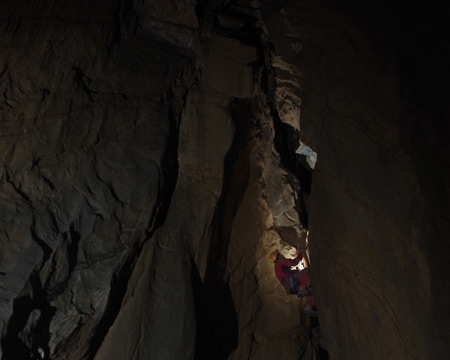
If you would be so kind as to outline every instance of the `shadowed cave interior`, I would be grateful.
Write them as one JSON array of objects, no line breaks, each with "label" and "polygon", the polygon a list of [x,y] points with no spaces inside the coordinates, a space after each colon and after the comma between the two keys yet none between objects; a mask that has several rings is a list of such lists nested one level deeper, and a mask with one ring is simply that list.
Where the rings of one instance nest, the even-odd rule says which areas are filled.
[{"label": "shadowed cave interior", "polygon": [[[273,359],[441,359],[450,358],[450,165],[448,5],[435,2],[382,2],[282,0],[171,0],[57,1],[5,0],[0,9],[0,158],[0,359],[30,359],[268,360]],[[293,259],[298,251],[308,258],[318,318],[301,313],[307,299],[286,294],[267,258],[274,249]]]}]

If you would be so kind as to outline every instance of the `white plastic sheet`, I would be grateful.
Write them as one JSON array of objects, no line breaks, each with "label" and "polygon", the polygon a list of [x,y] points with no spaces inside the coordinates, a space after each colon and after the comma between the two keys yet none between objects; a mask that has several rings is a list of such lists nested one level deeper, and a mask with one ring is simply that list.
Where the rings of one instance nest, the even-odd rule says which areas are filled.
[{"label": "white plastic sheet", "polygon": [[315,152],[308,146],[304,143],[300,141],[300,145],[296,151],[297,154],[304,155],[306,156],[306,160],[311,169],[314,169],[316,164],[317,158],[317,153]]}]

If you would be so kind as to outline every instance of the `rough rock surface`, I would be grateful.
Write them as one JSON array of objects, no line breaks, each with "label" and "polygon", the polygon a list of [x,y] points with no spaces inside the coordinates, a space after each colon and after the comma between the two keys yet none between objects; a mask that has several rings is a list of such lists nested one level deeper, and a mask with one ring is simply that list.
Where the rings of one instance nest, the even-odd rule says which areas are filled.
[{"label": "rough rock surface", "polygon": [[[420,49],[408,59],[395,60],[395,44],[387,44],[356,27],[349,17],[333,10],[299,5],[284,7],[283,24],[279,28],[302,36],[303,49],[301,91],[300,96],[303,100],[301,137],[319,153],[319,163],[314,172],[308,214],[313,269],[320,269],[312,274],[317,295],[320,318],[325,335],[326,346],[333,358],[401,358],[416,359],[449,357],[448,334],[449,294],[449,203],[448,124],[438,117],[448,118],[448,114],[440,103],[440,92],[446,90],[436,78],[432,89],[419,81],[421,68],[411,75],[407,85],[399,73],[423,56],[425,50]],[[414,34],[428,31],[419,28],[432,26],[421,15]],[[409,47],[408,38],[393,32],[392,37]],[[449,47],[442,47],[440,56],[449,56]],[[429,72],[428,77],[435,77],[437,72]],[[398,26],[410,25],[406,20]],[[430,93],[438,95],[430,101]],[[273,43],[278,44],[276,33]],[[311,17],[316,24],[310,25]]]},{"label": "rough rock surface", "polygon": [[[311,341],[308,318],[301,315],[301,301],[283,291],[266,256],[277,247],[284,255],[295,256],[295,248],[308,255],[323,334],[320,343],[334,359],[400,359],[449,358],[450,200],[449,133],[445,59],[449,59],[448,45],[443,41],[445,9],[422,13],[413,6],[402,18],[380,5],[367,11],[349,0],[336,7],[327,2],[307,1],[109,1],[61,3],[49,0],[44,2],[6,1],[0,10],[0,162],[0,358],[5,359],[282,359],[319,358],[317,341]],[[315,170],[296,151],[301,141],[319,154]]]}]

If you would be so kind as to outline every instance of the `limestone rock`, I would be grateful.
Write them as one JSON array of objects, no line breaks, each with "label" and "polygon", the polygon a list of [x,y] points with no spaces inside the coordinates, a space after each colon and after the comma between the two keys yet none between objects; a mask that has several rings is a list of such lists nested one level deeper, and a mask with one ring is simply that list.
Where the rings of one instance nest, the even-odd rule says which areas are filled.
[{"label": "limestone rock", "polygon": [[[0,358],[5,359],[276,359],[322,358],[328,349],[331,358],[449,359],[449,284],[450,190],[447,67],[450,52],[445,38],[447,13],[443,7],[370,4],[367,12],[359,2],[285,1],[105,1],[64,3],[52,0],[31,3],[5,0],[0,10],[0,258]],[[300,313],[304,302],[285,293],[266,257],[275,249],[292,258],[298,251],[308,256],[323,337],[319,339],[310,331],[315,322]],[[296,151],[302,142],[318,153],[315,168],[304,155]]]}]

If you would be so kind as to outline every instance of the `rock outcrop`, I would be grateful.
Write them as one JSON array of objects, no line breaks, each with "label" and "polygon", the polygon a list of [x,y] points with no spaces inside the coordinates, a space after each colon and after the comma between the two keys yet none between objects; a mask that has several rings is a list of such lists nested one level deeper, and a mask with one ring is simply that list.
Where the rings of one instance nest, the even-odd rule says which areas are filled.
[{"label": "rock outcrop", "polygon": [[[440,39],[445,11],[421,13],[414,8],[402,17],[386,17],[386,23],[378,21],[387,10],[380,5],[369,12],[348,1],[337,7],[326,2],[292,1],[103,1],[62,4],[50,0],[36,4],[7,1],[0,11],[0,112],[0,190],[0,358],[5,359],[293,359],[325,356],[325,347],[333,359],[448,358],[449,350],[450,208],[449,135],[445,62],[450,50]],[[298,249],[309,258],[323,337],[312,340],[308,318],[301,314],[302,301],[287,294],[277,281],[266,256],[275,248],[292,257]],[[316,154],[318,159],[299,150],[301,143]],[[420,44],[426,36],[436,40]]]}]

